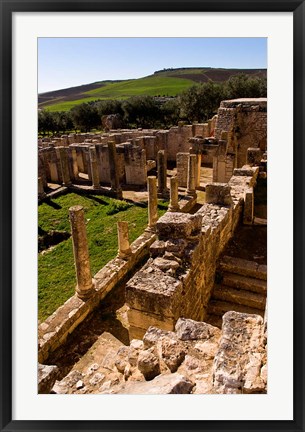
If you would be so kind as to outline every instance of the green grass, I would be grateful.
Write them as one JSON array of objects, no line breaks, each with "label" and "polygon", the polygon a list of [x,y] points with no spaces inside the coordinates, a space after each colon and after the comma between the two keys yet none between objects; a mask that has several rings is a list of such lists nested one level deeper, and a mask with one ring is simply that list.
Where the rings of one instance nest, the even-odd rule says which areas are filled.
[{"label": "green grass", "polygon": [[[51,230],[70,231],[69,214],[69,207],[80,204],[84,207],[89,248],[91,270],[93,275],[117,254],[117,234],[116,221],[127,221],[129,225],[130,242],[134,241],[143,232],[147,225],[147,208],[101,196],[81,196],[72,193],[52,200],[51,204],[43,203],[38,208],[38,222],[41,229],[47,232]],[[72,239],[70,238],[62,242],[46,253],[38,255],[38,317],[42,322],[70,297],[74,294],[76,282],[73,256]],[[160,217],[166,210],[167,203],[159,203],[159,213]]]},{"label": "green grass", "polygon": [[45,106],[45,108],[51,111],[65,111],[70,109],[75,105],[100,99],[117,99],[122,100],[127,99],[133,96],[147,95],[152,96],[164,95],[169,96],[175,96],[195,84],[189,79],[161,76],[156,75],[138,79],[125,81],[117,83],[112,83],[84,93],[87,97],[82,98],[78,100],[54,103],[54,105]]}]

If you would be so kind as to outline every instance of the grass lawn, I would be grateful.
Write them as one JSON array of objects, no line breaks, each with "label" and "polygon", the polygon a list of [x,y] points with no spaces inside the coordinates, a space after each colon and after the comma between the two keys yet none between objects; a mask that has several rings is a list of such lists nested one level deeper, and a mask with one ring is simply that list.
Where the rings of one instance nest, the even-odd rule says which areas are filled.
[{"label": "grass lawn", "polygon": [[[124,202],[101,196],[81,196],[70,192],[70,194],[59,197],[49,202],[45,202],[38,207],[38,222],[40,230],[47,232],[51,230],[66,231],[70,232],[69,213],[69,207],[76,205],[83,205],[87,224],[87,232],[89,248],[91,269],[93,275],[117,254],[117,221],[129,221],[130,242],[134,241],[146,228],[148,219],[146,207]],[[43,321],[70,297],[74,294],[76,282],[72,244],[72,238],[63,241],[46,252],[38,254],[38,320]],[[166,211],[167,203],[159,202],[159,217]]]}]

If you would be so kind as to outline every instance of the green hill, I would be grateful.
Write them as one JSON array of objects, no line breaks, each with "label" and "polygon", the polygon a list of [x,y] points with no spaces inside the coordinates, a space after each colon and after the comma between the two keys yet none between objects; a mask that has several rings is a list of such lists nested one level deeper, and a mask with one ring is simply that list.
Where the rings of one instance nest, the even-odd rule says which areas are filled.
[{"label": "green hill", "polygon": [[51,111],[66,111],[78,104],[85,102],[94,101],[100,99],[118,99],[122,100],[134,96],[144,95],[157,96],[176,96],[196,83],[211,81],[216,81],[220,82],[228,80],[230,77],[239,73],[245,73],[249,75],[261,77],[266,77],[266,69],[232,69],[198,68],[182,68],[178,69],[165,69],[160,71],[156,71],[153,75],[137,79],[117,81],[103,81],[85,85],[45,93],[38,96],[38,108],[46,108]]}]

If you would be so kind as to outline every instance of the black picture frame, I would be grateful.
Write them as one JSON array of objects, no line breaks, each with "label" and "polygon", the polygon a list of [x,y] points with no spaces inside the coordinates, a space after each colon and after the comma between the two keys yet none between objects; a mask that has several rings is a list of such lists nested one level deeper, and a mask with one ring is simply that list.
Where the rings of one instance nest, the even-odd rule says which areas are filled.
[{"label": "black picture frame", "polygon": [[[304,431],[304,409],[305,405],[304,394],[304,310],[304,170],[305,163],[304,152],[304,100],[305,62],[304,50],[305,28],[305,1],[259,0],[254,1],[238,0],[233,1],[227,0],[157,1],[146,0],[130,1],[118,0],[77,1],[61,0],[45,1],[41,0],[25,1],[0,0],[1,24],[1,83],[0,92],[1,106],[0,129],[1,133],[0,150],[0,213],[1,217],[0,232],[0,272],[1,342],[0,361],[1,431],[63,431],[76,430],[89,431],[93,430],[110,431],[165,431],[169,430],[186,431],[202,430],[207,431],[236,431],[240,430],[263,431]],[[288,421],[126,421],[12,421],[12,258],[12,135],[12,17],[14,12],[93,12],[95,11],[128,12],[191,12],[198,11],[217,12],[293,12],[294,102],[293,153],[294,151],[293,174],[294,187],[293,196],[294,201],[293,214],[293,251],[294,255],[293,274],[294,283],[293,306],[294,345],[293,362],[294,373],[293,394],[294,420]]]}]

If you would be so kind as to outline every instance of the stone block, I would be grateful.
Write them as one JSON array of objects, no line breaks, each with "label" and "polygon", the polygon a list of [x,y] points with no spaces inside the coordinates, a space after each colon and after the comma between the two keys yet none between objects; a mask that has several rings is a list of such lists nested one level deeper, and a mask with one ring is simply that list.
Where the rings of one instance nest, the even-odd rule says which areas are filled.
[{"label": "stone block", "polygon": [[180,238],[191,238],[200,234],[202,221],[202,214],[196,214],[192,215],[183,213],[171,212],[167,212],[158,220],[156,225],[157,229],[157,234],[160,240],[175,239]]},{"label": "stone block", "polygon": [[178,317],[177,315],[180,305],[180,299],[182,288],[182,283],[179,281],[161,271],[153,271],[150,273],[145,273],[142,269],[132,277],[128,282],[126,286],[126,302],[128,306],[139,311],[150,312],[148,313],[160,315],[160,317]]},{"label": "stone block", "polygon": [[117,393],[124,394],[144,394],[153,395],[164,394],[162,395],[171,394],[189,394],[194,386],[193,382],[181,375],[177,373],[172,374],[160,375],[150,381],[146,382],[130,382],[126,383],[123,389],[119,388]]},{"label": "stone block", "polygon": [[226,183],[208,183],[206,186],[206,203],[216,204],[221,205],[230,206],[233,204],[231,194],[231,187]]}]

